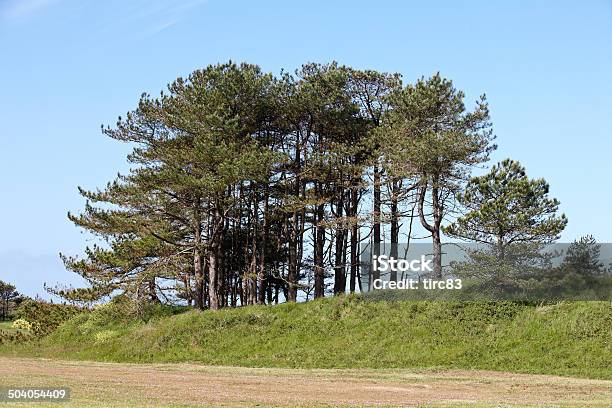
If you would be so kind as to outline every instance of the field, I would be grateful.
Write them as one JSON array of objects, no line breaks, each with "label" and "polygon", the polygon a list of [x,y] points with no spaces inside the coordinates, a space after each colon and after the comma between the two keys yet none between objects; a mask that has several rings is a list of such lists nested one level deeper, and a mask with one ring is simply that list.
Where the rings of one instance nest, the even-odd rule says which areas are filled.
[{"label": "field", "polygon": [[[0,357],[0,377],[5,386],[66,386],[71,388],[72,396],[70,402],[51,405],[65,407],[129,407],[162,406],[186,407],[207,406],[241,407],[246,406],[283,407],[402,406],[452,407],[536,407],[608,407],[612,405],[612,381],[577,379],[550,376],[513,374],[496,372],[456,370],[435,371],[431,370],[313,369],[288,369],[217,367],[189,364],[129,364],[85,362]],[[27,403],[13,403],[2,406],[27,407]],[[34,403],[30,406],[40,407],[46,404]]]}]

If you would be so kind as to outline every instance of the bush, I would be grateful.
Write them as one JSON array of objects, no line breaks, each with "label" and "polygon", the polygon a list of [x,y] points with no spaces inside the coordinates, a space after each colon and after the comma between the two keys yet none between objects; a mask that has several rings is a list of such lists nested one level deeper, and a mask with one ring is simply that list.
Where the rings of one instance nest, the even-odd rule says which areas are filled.
[{"label": "bush", "polygon": [[34,335],[39,336],[44,336],[52,332],[61,324],[76,315],[87,310],[73,305],[55,304],[43,301],[27,300],[20,305],[15,314],[18,319],[24,320],[31,324],[31,330]]},{"label": "bush", "polygon": [[91,316],[91,319],[96,319],[98,324],[102,325],[111,322],[127,323],[133,321],[141,321],[146,322],[160,318],[167,317],[182,313],[192,308],[186,306],[166,305],[158,303],[151,303],[137,302],[124,295],[119,295],[111,299],[108,303],[96,305],[94,308],[95,316]]},{"label": "bush", "polygon": [[102,328],[111,328],[126,327],[132,324],[140,324],[160,319],[178,314],[190,309],[185,306],[176,306],[157,304],[148,304],[136,302],[128,297],[123,295],[118,295],[106,303],[95,305],[91,312],[86,315],[82,323],[78,323],[82,334],[92,335],[97,333]]},{"label": "bush", "polygon": [[20,343],[28,341],[34,338],[34,336],[28,332],[17,331],[13,332],[9,332],[0,330],[0,344],[13,343]]},{"label": "bush", "polygon": [[20,330],[31,331],[32,329],[32,325],[29,321],[20,318],[20,319],[15,320],[12,324],[12,328]]},{"label": "bush", "polygon": [[179,314],[187,311],[193,309],[187,306],[168,305],[160,304],[149,304],[144,307],[140,317],[140,319],[146,322],[157,319],[171,316]]}]

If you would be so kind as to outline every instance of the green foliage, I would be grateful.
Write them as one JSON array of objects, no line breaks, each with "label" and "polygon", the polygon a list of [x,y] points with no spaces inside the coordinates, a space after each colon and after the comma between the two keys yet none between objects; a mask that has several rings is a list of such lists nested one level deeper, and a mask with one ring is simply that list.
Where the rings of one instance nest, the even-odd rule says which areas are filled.
[{"label": "green foliage", "polygon": [[473,177],[458,198],[459,203],[467,209],[467,213],[445,228],[444,232],[448,235],[490,245],[497,251],[497,256],[503,259],[505,248],[509,245],[531,243],[545,244],[556,240],[568,222],[564,214],[557,216],[559,201],[548,196],[550,185],[543,179],[529,179],[523,166],[517,161],[507,159],[494,166],[488,174],[478,177]]},{"label": "green foliage", "polygon": [[35,337],[31,331],[31,325],[26,321],[22,319],[18,319],[13,322],[8,321],[6,322],[0,322],[0,344],[17,344],[25,342],[30,340]]},{"label": "green foliage", "polygon": [[544,373],[612,379],[612,363],[608,357],[612,351],[612,308],[610,302],[566,302],[537,306],[505,301],[365,301],[359,296],[340,296],[334,298],[300,304],[285,304],[273,307],[257,306],[202,312],[193,310],[173,316],[156,318],[145,322],[141,319],[119,322],[100,317],[102,309],[75,317],[36,345],[4,346],[4,351],[23,355],[54,356],[124,362],[200,362],[206,364],[225,365],[324,368],[405,368],[428,367],[503,370],[519,372]]},{"label": "green foliage", "polygon": [[182,313],[188,310],[192,309],[186,306],[171,305],[167,305],[158,303],[153,304],[148,304],[144,305],[143,309],[139,317],[142,321],[147,322],[153,320],[171,316]]},{"label": "green foliage", "polygon": [[[273,144],[279,112],[283,112],[281,86],[270,74],[263,73],[257,65],[228,63],[209,66],[193,72],[186,78],[179,78],[168,85],[168,91],[157,98],[144,94],[137,108],[118,120],[114,128],[107,127],[102,131],[111,138],[133,144],[134,148],[128,159],[134,165],[128,175],[120,175],[103,190],[80,192],[88,201],[84,212],[77,216],[69,214],[69,218],[77,225],[105,238],[109,247],[87,247],[85,258],[63,257],[66,266],[86,279],[92,289],[53,290],[59,295],[71,300],[92,301],[119,291],[140,299],[147,298],[153,302],[158,301],[159,286],[167,287],[172,296],[193,299],[202,307],[203,293],[202,258],[210,255],[205,251],[210,245],[220,246],[222,241],[223,217],[243,204],[234,195],[251,191],[257,183],[267,182],[273,167],[278,167],[286,157],[279,151],[274,151],[266,144]],[[175,285],[156,285],[156,279]],[[214,287],[216,283],[212,277],[209,281]],[[195,287],[188,286],[195,280]]]},{"label": "green foliage", "polygon": [[563,261],[562,269],[569,269],[584,277],[594,277],[603,275],[606,271],[606,267],[600,260],[601,245],[596,242],[595,238],[591,235],[587,235],[573,242],[569,247]]},{"label": "green foliage", "polygon": [[386,133],[386,145],[383,149],[383,154],[386,158],[384,167],[396,178],[408,178],[412,190],[416,189],[417,196],[415,204],[421,225],[431,234],[433,245],[433,276],[442,277],[441,236],[441,225],[443,220],[455,206],[453,198],[468,178],[473,166],[486,162],[490,154],[496,147],[490,121],[487,99],[483,94],[472,111],[467,110],[464,104],[464,93],[456,89],[451,81],[437,74],[427,79],[423,78],[391,96],[392,106],[385,120],[386,124],[379,132]]},{"label": "green foliage", "polygon": [[518,296],[530,291],[532,295],[539,295],[541,290],[546,289],[547,283],[541,282],[552,269],[551,259],[554,254],[545,252],[541,244],[525,243],[505,245],[504,250],[504,257],[500,258],[499,252],[496,247],[485,246],[480,248],[467,250],[468,258],[464,261],[451,261],[452,274],[464,279],[471,279],[475,286],[476,290],[498,298],[505,296]]},{"label": "green foliage", "polygon": [[0,330],[0,345],[5,344],[22,344],[31,340],[35,338],[31,333],[22,331],[10,331]]},{"label": "green foliage", "polygon": [[482,163],[488,160],[489,153],[496,148],[489,118],[488,105],[484,94],[478,101],[474,110],[468,111],[464,104],[464,93],[454,87],[452,81],[444,78],[439,73],[429,78],[422,78],[390,97],[393,109],[389,111],[386,120],[387,129],[381,129],[381,133],[388,132],[386,153],[389,158],[389,170],[399,176],[417,176],[425,179],[420,182],[429,182],[439,189],[456,189],[459,182],[467,177],[470,166]]},{"label": "green foliage", "polygon": [[[499,299],[519,299],[532,301],[571,300],[612,300],[612,277],[600,260],[600,246],[592,237],[586,236],[570,244],[566,252],[538,243],[515,243],[504,245],[502,259],[497,247],[486,246],[475,249],[467,248],[468,258],[463,261],[451,261],[452,275],[468,280],[471,285],[459,294],[463,298],[473,298],[474,294]],[[554,259],[563,257],[560,265],[555,265]]]},{"label": "green foliage", "polygon": [[9,318],[14,308],[23,298],[16,290],[15,286],[9,283],[0,280],[0,319],[4,319]]},{"label": "green foliage", "polygon": [[104,325],[114,323],[128,323],[134,321],[140,321],[144,322],[174,315],[183,312],[189,308],[185,306],[180,306],[166,305],[157,303],[153,304],[144,302],[137,302],[124,295],[117,295],[110,302],[102,304],[96,305],[93,309],[92,313],[88,320],[95,321],[95,325]]},{"label": "green foliage", "polygon": [[[230,62],[207,66],[171,83],[157,98],[144,93],[135,109],[102,131],[106,136],[131,144],[130,172],[118,176],[103,189],[79,192],[88,201],[81,215],[68,214],[71,221],[103,239],[107,245],[87,247],[84,257],[62,256],[66,267],[82,276],[92,287],[84,289],[49,289],[69,301],[93,302],[118,292],[155,302],[170,298],[182,298],[202,309],[241,304],[266,303],[268,287],[294,301],[298,290],[311,291],[304,278],[314,281],[314,297],[324,297],[330,270],[326,266],[334,258],[334,293],[345,292],[348,274],[352,291],[356,284],[359,233],[370,217],[378,231],[385,220],[381,215],[381,190],[389,190],[393,237],[399,237],[400,204],[405,204],[416,185],[421,223],[431,232],[435,242],[440,243],[440,225],[450,206],[445,204],[467,179],[472,166],[485,162],[494,147],[487,102],[483,96],[471,111],[464,106],[464,94],[438,74],[402,88],[400,75],[358,70],[332,62],[328,64],[306,63],[292,75],[285,72],[277,77],[252,64]],[[369,213],[361,203],[369,193],[369,170],[374,169],[374,210]],[[310,227],[315,230],[313,250],[307,243]],[[440,252],[437,245],[436,269],[441,273]],[[330,236],[337,245],[327,245]],[[423,209],[430,203],[433,211]]]},{"label": "green foliage", "polygon": [[17,317],[30,323],[32,332],[37,336],[43,336],[47,335],[56,329],[60,325],[74,316],[85,311],[85,309],[70,305],[49,303],[42,301],[28,299],[22,303],[15,313]]}]

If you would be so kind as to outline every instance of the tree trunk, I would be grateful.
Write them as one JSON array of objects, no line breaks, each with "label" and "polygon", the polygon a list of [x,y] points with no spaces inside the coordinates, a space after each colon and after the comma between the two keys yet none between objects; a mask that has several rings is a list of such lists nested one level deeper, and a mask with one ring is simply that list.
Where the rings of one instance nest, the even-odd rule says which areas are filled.
[{"label": "tree trunk", "polygon": [[442,213],[443,211],[442,204],[439,199],[438,179],[434,178],[432,185],[432,201],[434,221],[432,235],[434,260],[433,258],[434,269],[433,274],[435,279],[439,279],[442,278],[442,259],[441,230]]},{"label": "tree trunk", "polygon": [[212,310],[217,310],[220,308],[218,287],[219,285],[219,264],[218,260],[221,236],[221,228],[223,220],[217,203],[213,213],[212,222],[212,231],[210,239],[210,244],[208,254],[209,283],[208,288],[209,308]]},{"label": "tree trunk", "polygon": [[[398,197],[398,191],[400,187],[396,188],[395,184],[392,184],[391,201],[390,209],[391,215],[390,241],[391,245],[390,257],[397,259],[398,257],[399,231]],[[390,273],[390,281],[397,281],[397,271],[394,267]]]},{"label": "tree trunk", "polygon": [[[381,253],[381,225],[380,221],[381,213],[381,174],[378,165],[374,165],[373,188],[373,255],[378,257]],[[380,274],[377,270],[374,270],[372,280],[378,279]]]},{"label": "tree trunk", "polygon": [[[300,229],[300,222],[297,209],[294,209],[289,227],[288,235],[289,239],[288,246],[288,265],[287,288],[287,293],[286,297],[288,302],[296,302],[297,298],[299,275],[299,269],[298,248],[299,244],[298,239],[302,237],[298,232]],[[299,135],[295,145],[295,155],[294,159],[295,169],[295,178],[293,195],[295,200],[299,200],[303,185],[300,174],[301,170],[301,153]]]},{"label": "tree trunk", "polygon": [[[346,272],[345,268],[346,256],[346,239],[345,241],[346,229],[344,223],[336,226],[335,247],[334,278],[334,294],[340,294],[345,292],[346,286]],[[344,203],[344,191],[341,190],[337,205],[337,218],[342,218]]]},{"label": "tree trunk", "polygon": [[[324,284],[325,277],[324,272],[324,254],[325,232],[325,226],[323,225],[325,212],[324,209],[324,204],[318,204],[316,207],[316,227],[315,248],[314,261],[315,259],[314,272],[315,285],[314,292],[314,297],[319,298],[324,297],[325,282]],[[319,184],[318,189],[319,197],[322,197],[321,186]]]},{"label": "tree trunk", "polygon": [[353,217],[351,231],[351,257],[350,280],[350,291],[351,293],[355,292],[358,269],[358,223],[357,219],[358,209],[358,194],[357,185],[353,183],[354,185],[351,191],[351,217]]},{"label": "tree trunk", "polygon": [[257,277],[257,271],[258,267],[257,256],[258,251],[257,246],[257,239],[256,235],[253,235],[252,244],[252,248],[251,263],[249,268],[243,279],[243,286],[245,287],[245,291],[247,303],[247,305],[254,305],[257,301],[257,285],[256,281]]},{"label": "tree trunk", "polygon": [[204,308],[204,275],[202,257],[202,241],[200,200],[198,199],[196,202],[194,210],[194,246],[193,257],[195,280],[195,304],[198,309],[203,310]]},{"label": "tree trunk", "polygon": [[424,205],[428,184],[427,179],[423,178],[421,181],[418,204],[419,204],[419,216],[422,226],[430,232],[432,236],[433,250],[433,278],[438,279],[442,277],[442,250],[440,234],[440,227],[443,213],[443,209],[439,200],[439,190],[437,184],[438,180],[436,176],[432,181],[432,209],[434,220],[433,224],[429,224],[425,218]]},{"label": "tree trunk", "polygon": [[297,299],[298,263],[297,248],[298,244],[297,239],[297,229],[299,228],[298,215],[297,211],[293,211],[292,223],[289,234],[288,256],[287,297],[287,301],[296,303]]},{"label": "tree trunk", "polygon": [[257,281],[258,283],[258,293],[257,304],[265,304],[267,289],[267,280],[265,267],[266,267],[265,259],[266,255],[266,247],[269,237],[268,215],[269,207],[269,200],[268,187],[267,184],[265,188],[263,221],[262,230],[263,237],[260,246],[260,262]]},{"label": "tree trunk", "polygon": [[154,303],[162,303],[157,295],[157,288],[156,284],[155,277],[152,277],[148,282],[148,292],[149,302]]}]

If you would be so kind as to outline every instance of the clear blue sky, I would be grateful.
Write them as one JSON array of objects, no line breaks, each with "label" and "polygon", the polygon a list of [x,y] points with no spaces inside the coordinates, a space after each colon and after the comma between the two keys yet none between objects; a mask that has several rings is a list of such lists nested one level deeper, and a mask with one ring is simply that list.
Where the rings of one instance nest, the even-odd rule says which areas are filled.
[{"label": "clear blue sky", "polygon": [[66,219],[67,210],[79,211],[84,203],[77,193],[78,184],[87,188],[101,187],[126,167],[126,147],[100,135],[100,124],[113,124],[118,116],[134,108],[142,91],[157,94],[173,79],[209,64],[231,60],[255,63],[270,71],[291,70],[308,61],[324,62],[335,60],[351,66],[403,73],[405,82],[439,71],[466,92],[470,104],[482,92],[487,92],[499,146],[493,160],[509,157],[522,161],[531,177],[544,177],[550,182],[552,195],[559,198],[570,223],[563,235],[565,242],[590,232],[601,242],[612,242],[612,224],[610,220],[612,161],[612,1],[518,1],[512,2],[468,1],[297,1],[166,1],[0,0],[0,279],[12,281],[26,294],[42,293],[42,282],[74,282],[74,277],[63,269],[57,253],[81,254],[86,237]]}]

